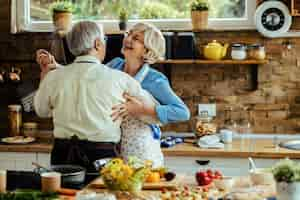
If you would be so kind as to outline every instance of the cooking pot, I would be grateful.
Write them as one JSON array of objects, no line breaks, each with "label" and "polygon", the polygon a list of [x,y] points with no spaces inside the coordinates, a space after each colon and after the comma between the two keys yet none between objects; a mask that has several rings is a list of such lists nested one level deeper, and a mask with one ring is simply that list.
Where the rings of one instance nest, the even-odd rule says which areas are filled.
[{"label": "cooking pot", "polygon": [[86,169],[80,166],[76,165],[51,165],[51,168],[49,169],[39,166],[35,170],[37,173],[41,174],[45,172],[53,171],[61,173],[62,181],[62,185],[75,185],[84,183],[85,179],[86,171]]},{"label": "cooking pot", "polygon": [[51,168],[53,171],[61,173],[62,177],[62,183],[63,185],[68,184],[80,184],[84,182],[86,173],[86,169],[80,166],[76,165],[52,165]]}]

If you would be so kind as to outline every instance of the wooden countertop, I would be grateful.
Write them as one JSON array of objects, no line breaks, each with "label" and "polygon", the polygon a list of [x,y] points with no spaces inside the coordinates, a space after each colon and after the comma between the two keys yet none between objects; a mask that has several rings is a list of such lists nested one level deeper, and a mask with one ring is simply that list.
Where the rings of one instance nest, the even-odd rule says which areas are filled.
[{"label": "wooden countertop", "polygon": [[46,153],[50,153],[52,150],[53,145],[52,142],[45,140],[38,140],[34,142],[29,144],[18,144],[20,145],[8,144],[0,143],[0,152],[26,152],[31,153],[29,152],[35,153],[33,152]]},{"label": "wooden countertop", "polygon": [[[289,150],[284,148],[275,148],[272,140],[264,139],[256,139],[252,144],[252,148],[250,148],[249,141],[245,141],[242,149],[240,140],[234,140],[232,144],[227,144],[224,149],[202,149],[193,144],[191,139],[186,143],[178,144],[173,147],[169,148],[164,148],[162,149],[164,156],[184,156],[223,157],[235,157],[246,158],[250,156],[256,158],[283,158],[287,157],[296,159],[300,159],[300,151],[293,150]],[[0,143],[0,152],[34,152],[49,153],[52,151],[53,145],[50,140],[39,140],[30,144],[22,145],[11,145]]]},{"label": "wooden countertop", "polygon": [[188,141],[189,143],[178,144],[170,148],[163,148],[163,152],[164,156],[201,156],[206,157],[204,156],[215,157],[236,157],[245,158],[250,156],[256,158],[283,158],[287,157],[295,159],[297,158],[300,159],[300,151],[292,150],[287,149],[278,147],[276,149],[274,144],[273,146],[273,141],[269,139],[258,139],[252,140],[251,145],[249,145],[249,140],[244,142],[244,145],[241,145],[241,141],[236,139],[230,144],[225,145],[225,149],[202,149],[193,144],[192,145],[192,141]]}]

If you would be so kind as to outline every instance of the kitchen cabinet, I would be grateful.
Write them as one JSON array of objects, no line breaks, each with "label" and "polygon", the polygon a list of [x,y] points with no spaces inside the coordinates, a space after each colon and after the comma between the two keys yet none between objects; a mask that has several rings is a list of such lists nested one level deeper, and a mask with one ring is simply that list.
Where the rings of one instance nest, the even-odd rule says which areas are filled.
[{"label": "kitchen cabinet", "polygon": [[[233,158],[212,157],[196,157],[188,156],[184,157],[172,156],[165,156],[165,166],[172,171],[176,173],[181,173],[193,176],[198,170],[210,168],[216,170],[220,170],[224,175],[229,176],[243,176],[249,172],[249,163],[248,158],[237,158],[231,157]],[[262,158],[256,158],[254,160],[258,168],[262,168],[274,166],[275,163],[279,161],[279,159],[275,159],[269,158],[270,159]],[[206,165],[199,165],[195,160],[208,161],[210,162]]]},{"label": "kitchen cabinet", "polygon": [[8,170],[27,171],[31,171],[35,168],[32,164],[32,162],[36,162],[39,163],[44,166],[49,166],[50,164],[50,153],[42,153],[30,152],[26,153],[18,152],[0,152],[0,169]]}]

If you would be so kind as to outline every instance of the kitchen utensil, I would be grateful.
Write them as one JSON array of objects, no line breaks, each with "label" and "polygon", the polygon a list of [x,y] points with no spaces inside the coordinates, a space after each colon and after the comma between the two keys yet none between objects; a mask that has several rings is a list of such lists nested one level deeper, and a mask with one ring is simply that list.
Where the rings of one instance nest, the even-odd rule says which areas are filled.
[{"label": "kitchen utensil", "polygon": [[245,45],[236,43],[237,44],[232,44],[231,51],[231,56],[233,60],[242,60],[246,59],[247,56],[246,47]]},{"label": "kitchen utensil", "polygon": [[19,136],[21,134],[22,118],[22,109],[21,105],[8,105],[8,118],[9,132],[9,136],[13,137],[14,136]]},{"label": "kitchen utensil", "polygon": [[[151,183],[149,182],[145,182],[143,185],[143,190],[159,190],[163,188],[170,189],[175,189],[177,188],[179,183],[182,182],[182,181],[184,177],[182,176],[176,176],[173,180],[169,181],[164,180],[166,179],[161,179],[161,181],[159,182],[155,182]],[[101,177],[100,177],[96,179],[91,183],[89,184],[90,188],[94,188],[99,189],[106,188],[106,187]]]},{"label": "kitchen utensil", "polygon": [[208,165],[210,162],[210,160],[196,160],[196,164],[197,163],[200,165]]},{"label": "kitchen utensil", "polygon": [[102,158],[104,159],[99,159],[95,161],[93,162],[95,163],[93,163],[96,170],[98,171],[102,170],[100,169],[105,166],[112,158]]},{"label": "kitchen utensil", "polygon": [[0,193],[2,193],[6,192],[7,179],[7,175],[6,170],[0,170]]},{"label": "kitchen utensil", "polygon": [[86,169],[80,166],[76,165],[51,165],[51,168],[49,169],[40,165],[36,163],[33,165],[37,166],[37,170],[36,171],[41,174],[43,174],[43,172],[56,172],[61,173],[62,183],[63,186],[74,185],[81,184],[84,182],[86,173]]},{"label": "kitchen utensil", "polygon": [[41,178],[42,192],[58,192],[58,191],[61,187],[61,174],[57,172],[46,172],[42,174],[41,173]]},{"label": "kitchen utensil", "polygon": [[249,163],[250,161],[250,166],[251,168],[250,169],[254,171],[256,171],[256,169],[257,169],[255,164],[252,158],[250,157],[248,157]]},{"label": "kitchen utensil", "polygon": [[264,168],[257,168],[254,170],[250,170],[250,176],[251,180],[254,185],[270,185],[275,184],[275,181],[272,173],[266,169]]},{"label": "kitchen utensil", "polygon": [[83,183],[85,179],[86,169],[80,166],[76,165],[52,165],[51,168],[53,171],[58,172],[62,174],[62,183],[63,185],[74,184],[79,184]]},{"label": "kitchen utensil", "polygon": [[224,57],[226,56],[227,48],[228,48],[228,44],[225,44],[224,46],[216,41],[217,40],[213,40],[212,42],[207,44],[204,48],[204,57],[211,60],[220,60]]},{"label": "kitchen utensil", "polygon": [[53,171],[35,162],[32,162],[32,166],[33,165],[46,171],[46,172],[50,172]]},{"label": "kitchen utensil", "polygon": [[35,141],[35,138],[29,137],[20,136],[17,136],[13,137],[9,137],[3,138],[0,140],[4,143],[9,144],[26,144],[31,143]]},{"label": "kitchen utensil", "polygon": [[220,131],[220,138],[223,143],[232,143],[233,134],[231,130],[223,129],[221,130]]},{"label": "kitchen utensil", "polygon": [[294,150],[300,150],[300,140],[289,140],[291,141],[280,142],[279,145],[281,147]]}]

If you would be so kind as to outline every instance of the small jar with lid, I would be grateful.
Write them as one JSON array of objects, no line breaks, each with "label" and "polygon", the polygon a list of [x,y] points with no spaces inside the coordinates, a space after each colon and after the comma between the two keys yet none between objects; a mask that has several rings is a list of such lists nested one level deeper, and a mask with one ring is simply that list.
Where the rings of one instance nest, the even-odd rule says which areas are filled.
[{"label": "small jar with lid", "polygon": [[202,111],[199,116],[196,117],[195,132],[197,138],[199,138],[203,136],[208,135],[215,134],[217,131],[217,127],[216,123],[213,122],[213,118],[210,116],[209,116],[207,111]]},{"label": "small jar with lid", "polygon": [[240,44],[236,43],[237,44],[232,44],[231,51],[231,56],[233,60],[243,60],[247,58],[247,54],[246,47],[244,44]]},{"label": "small jar with lid", "polygon": [[37,132],[38,128],[38,124],[35,122],[26,122],[24,123],[23,124],[23,132],[24,136],[30,137],[34,137],[35,139]]},{"label": "small jar with lid", "polygon": [[259,44],[253,44],[248,46],[248,57],[251,59],[260,60],[264,60],[266,57],[265,47],[263,45]]},{"label": "small jar with lid", "polygon": [[21,135],[22,117],[22,109],[21,105],[9,105],[8,108],[8,114],[9,132],[9,136],[11,136],[12,137]]}]

